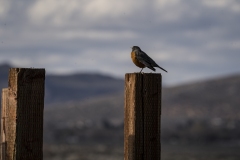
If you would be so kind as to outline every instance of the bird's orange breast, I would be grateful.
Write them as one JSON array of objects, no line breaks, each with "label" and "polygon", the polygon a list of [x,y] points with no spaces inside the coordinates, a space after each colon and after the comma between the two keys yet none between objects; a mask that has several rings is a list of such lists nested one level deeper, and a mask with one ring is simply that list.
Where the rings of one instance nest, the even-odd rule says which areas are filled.
[{"label": "bird's orange breast", "polygon": [[145,65],[138,61],[138,59],[136,57],[135,52],[131,52],[131,56],[133,63],[137,66],[141,68],[145,68]]}]

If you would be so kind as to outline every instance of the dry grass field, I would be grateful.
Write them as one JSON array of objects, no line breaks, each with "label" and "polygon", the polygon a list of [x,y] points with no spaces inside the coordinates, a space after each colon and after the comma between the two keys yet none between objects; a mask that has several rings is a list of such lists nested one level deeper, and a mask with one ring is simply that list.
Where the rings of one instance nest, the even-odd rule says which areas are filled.
[{"label": "dry grass field", "polygon": [[[162,156],[161,160],[239,160],[240,154],[240,145],[222,145],[224,144],[216,145],[178,145],[162,144]],[[88,146],[66,145],[44,145],[44,160],[123,160],[123,147],[98,145],[92,146]]]}]

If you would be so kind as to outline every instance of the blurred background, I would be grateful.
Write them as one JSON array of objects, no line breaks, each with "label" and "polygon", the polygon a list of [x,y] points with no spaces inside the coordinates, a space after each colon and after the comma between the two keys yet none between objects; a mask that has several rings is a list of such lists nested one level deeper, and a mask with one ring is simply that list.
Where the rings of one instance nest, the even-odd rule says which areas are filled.
[{"label": "blurred background", "polygon": [[[137,45],[158,63],[162,67],[169,72],[163,74],[162,135],[162,160],[183,159],[206,160],[225,159],[234,160],[240,158],[240,97],[240,33],[239,29],[240,5],[239,0],[162,0],[140,1],[94,0],[90,1],[82,0],[30,0],[0,0],[0,88],[7,87],[8,68],[13,67],[24,67],[45,68],[47,72],[45,94],[44,135],[44,160],[91,160],[95,159],[112,160],[123,159],[123,133],[124,79],[125,73],[140,72],[130,59],[131,46]],[[148,68],[142,72],[152,72]],[[161,69],[157,69],[158,74]]]}]

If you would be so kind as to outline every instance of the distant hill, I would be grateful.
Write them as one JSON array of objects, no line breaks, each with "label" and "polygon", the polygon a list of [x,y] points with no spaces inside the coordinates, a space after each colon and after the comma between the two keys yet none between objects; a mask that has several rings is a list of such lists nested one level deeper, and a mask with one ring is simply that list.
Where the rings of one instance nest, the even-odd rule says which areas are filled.
[{"label": "distant hill", "polygon": [[107,95],[115,93],[122,92],[124,88],[124,84],[123,80],[114,78],[110,76],[98,74],[78,73],[80,74],[66,75],[47,75],[46,78],[46,89],[45,94],[46,92],[46,96],[45,100],[47,104],[50,103],[58,103],[74,101],[80,101],[80,100],[93,98],[99,96]]},{"label": "distant hill", "polygon": [[[240,75],[235,75],[231,76],[208,80],[201,82],[197,82],[189,84],[182,85],[174,87],[163,88],[162,95],[163,93],[162,113],[162,117],[168,119],[202,119],[209,118],[240,119]],[[123,94],[123,90],[119,89],[120,92],[106,96],[100,96],[97,98],[91,98],[80,101],[76,101],[71,103],[64,103],[60,105],[54,105],[48,111],[64,113],[63,117],[58,118],[72,120],[81,119],[82,116],[87,119],[96,120],[100,120],[95,117],[101,117],[100,119],[106,117],[105,113],[109,113],[109,117],[117,117],[123,120],[123,107],[124,103]],[[72,112],[76,109],[79,112]],[[70,111],[68,107],[65,106],[69,106],[71,109]],[[69,115],[65,114],[69,112]]]},{"label": "distant hill", "polygon": [[197,82],[189,84],[182,85],[174,87],[166,88],[163,91],[163,115],[173,117],[203,118],[210,117],[215,118],[219,117],[233,119],[240,119],[240,97],[239,99],[240,91],[240,73],[239,75],[235,75],[207,80],[201,82]]},{"label": "distant hill", "polygon": [[[124,88],[124,83],[122,79],[113,78],[113,77],[106,75],[90,73],[77,73],[79,74],[65,75],[46,75],[45,82],[45,104],[62,103],[70,102],[75,101],[79,101],[85,99],[93,98],[99,96],[107,95],[115,93],[122,92]],[[8,71],[11,66],[7,64],[2,64],[0,67],[0,88],[6,88],[8,85]]]}]

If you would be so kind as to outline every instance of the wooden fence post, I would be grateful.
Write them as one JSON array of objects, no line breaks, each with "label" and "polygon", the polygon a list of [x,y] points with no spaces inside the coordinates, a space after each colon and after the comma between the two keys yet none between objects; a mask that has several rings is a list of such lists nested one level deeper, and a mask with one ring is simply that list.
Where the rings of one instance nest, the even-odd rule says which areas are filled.
[{"label": "wooden fence post", "polygon": [[161,74],[143,73],[145,74],[137,73],[130,73],[125,75],[125,105],[124,110],[125,114],[124,121],[124,160],[160,160],[161,158],[160,128],[161,108]]},{"label": "wooden fence post", "polygon": [[1,110],[1,136],[0,141],[1,145],[0,152],[0,160],[5,160],[6,154],[6,132],[5,134],[7,122],[6,121],[6,111],[8,103],[8,88],[4,88],[3,90],[2,88],[2,99],[1,103],[2,101],[1,107],[2,105]]},{"label": "wooden fence post", "polygon": [[44,98],[44,91],[45,73],[45,69],[19,68],[12,68],[9,70],[8,93],[8,102],[6,110],[6,118],[5,118],[7,125],[5,125],[6,149],[6,155],[4,160],[43,160],[43,153],[42,149],[43,145],[43,120]]}]

